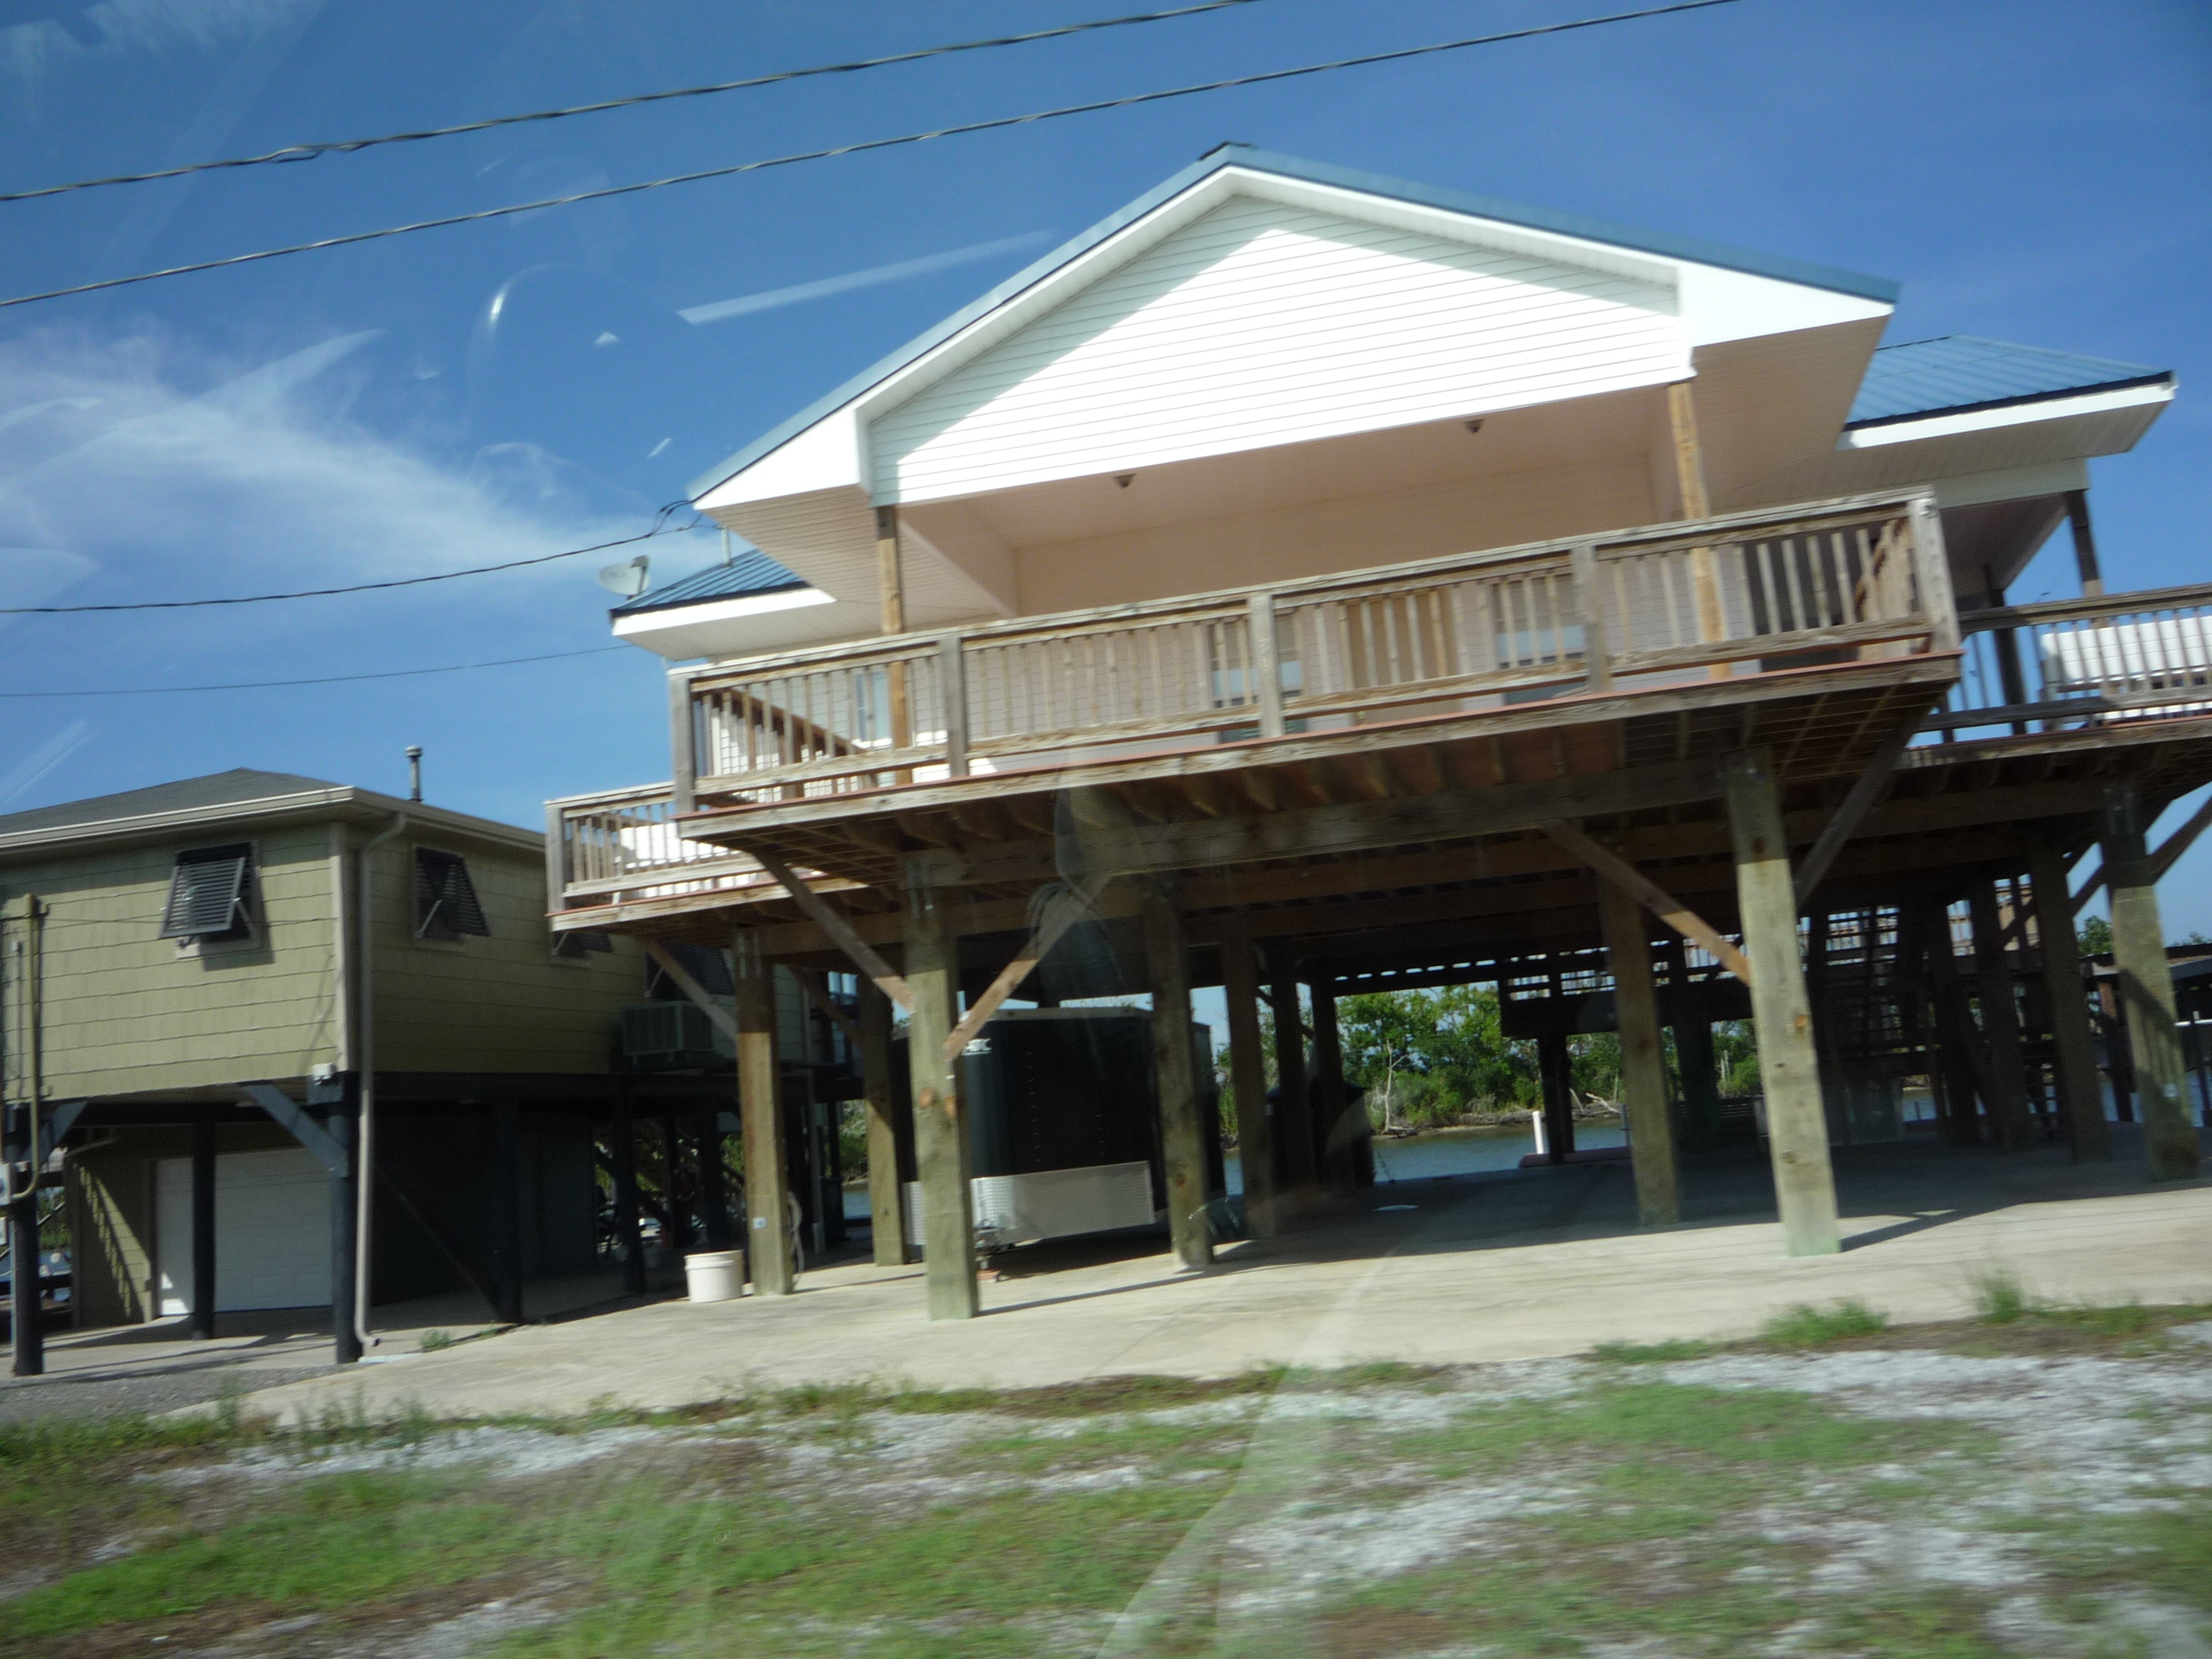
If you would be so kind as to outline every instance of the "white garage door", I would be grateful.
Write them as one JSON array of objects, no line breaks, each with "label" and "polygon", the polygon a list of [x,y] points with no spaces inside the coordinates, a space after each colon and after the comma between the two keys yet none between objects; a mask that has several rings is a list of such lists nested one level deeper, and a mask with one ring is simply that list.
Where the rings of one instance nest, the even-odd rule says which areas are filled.
[{"label": "white garage door", "polygon": [[[303,1148],[223,1154],[216,1159],[217,1308],[223,1312],[326,1305],[330,1301],[330,1176]],[[156,1227],[161,1315],[188,1313],[193,1293],[191,1160],[160,1160],[156,1173]]]}]

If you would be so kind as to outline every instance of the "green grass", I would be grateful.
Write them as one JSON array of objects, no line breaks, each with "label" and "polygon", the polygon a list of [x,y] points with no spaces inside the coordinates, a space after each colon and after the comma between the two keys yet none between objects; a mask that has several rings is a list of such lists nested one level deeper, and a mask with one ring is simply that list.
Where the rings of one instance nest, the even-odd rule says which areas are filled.
[{"label": "green grass", "polygon": [[2000,1269],[1990,1269],[1977,1275],[1972,1287],[1979,1320],[1987,1325],[2008,1325],[2016,1323],[2036,1308],[2015,1275]]},{"label": "green grass", "polygon": [[1825,1308],[1802,1303],[1765,1322],[1760,1332],[1763,1341],[1785,1349],[1806,1349],[1849,1338],[1878,1335],[1888,1328],[1888,1317],[1855,1300],[1844,1300]]},{"label": "green grass", "polygon": [[[179,1485],[137,1478],[240,1451],[417,1444],[447,1427],[421,1416],[381,1427],[342,1407],[305,1430],[278,1432],[227,1412],[180,1424],[130,1420],[0,1426],[0,1546],[54,1576],[0,1607],[0,1656],[58,1659],[228,1644],[266,1651],[270,1621],[320,1614],[319,1643],[372,1646],[496,1599],[545,1610],[495,1651],[539,1656],[773,1654],[796,1659],[1026,1659],[1097,1651],[1108,1625],[1210,1512],[1293,1541],[1416,1498],[1430,1517],[1535,1487],[1539,1502],[1451,1533],[1447,1558],[1273,1584],[1313,1562],[1284,1542],[1198,1560],[1147,1655],[1578,1655],[1638,1640],[1680,1659],[1734,1659],[1790,1637],[1798,1653],[1974,1659],[1993,1654],[1986,1616],[1999,1599],[2030,1591],[2093,1633],[2101,1599],[2120,1588],[2212,1612],[2212,1498],[2199,1491],[2152,1493],[2173,1511],[2089,1515],[2043,1503],[2017,1516],[2020,1582],[1930,1593],[1885,1579],[1847,1597],[1806,1592],[1817,1549],[1781,1534],[1805,1520],[1921,1517],[2000,1487],[2006,1465],[1995,1430],[1956,1419],[1872,1417],[1808,1393],[1672,1383],[1634,1366],[1727,1351],[1694,1343],[1616,1345],[1579,1390],[1554,1397],[1484,1396],[1491,1374],[1373,1366],[1319,1373],[1273,1369],[1211,1382],[1137,1377],[1001,1394],[897,1385],[742,1391],[708,1407],[512,1424],[564,1433],[619,1421],[666,1430],[653,1442],[537,1478],[413,1468]],[[1881,1316],[1850,1303],[1794,1311],[1757,1346],[1802,1348],[1882,1332]],[[2073,1319],[2125,1336],[2161,1329],[2165,1312],[2033,1307],[2011,1323]],[[1382,1414],[1299,1397],[1381,1391],[1395,1403]],[[936,1446],[924,1458],[885,1456],[884,1440]],[[1375,1522],[1366,1548],[1392,1548],[1388,1522]],[[2183,1408],[2147,1407],[2163,1434]],[[1127,1468],[1134,1483],[1083,1484]]]},{"label": "green grass", "polygon": [[441,1329],[433,1329],[423,1332],[418,1344],[420,1351],[427,1353],[441,1351],[454,1346],[457,1339],[449,1332]]},{"label": "green grass", "polygon": [[1719,1351],[1721,1344],[1700,1339],[1676,1339],[1649,1343],[1615,1342],[1599,1344],[1592,1352],[1599,1359],[1623,1364],[1654,1363],[1691,1360],[1707,1357]]}]

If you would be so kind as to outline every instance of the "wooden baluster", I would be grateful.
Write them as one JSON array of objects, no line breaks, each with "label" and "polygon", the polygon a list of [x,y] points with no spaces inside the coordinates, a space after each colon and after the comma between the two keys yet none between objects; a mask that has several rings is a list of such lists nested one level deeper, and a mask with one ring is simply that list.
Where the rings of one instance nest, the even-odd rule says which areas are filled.
[{"label": "wooden baluster", "polygon": [[1283,737],[1287,730],[1280,671],[1280,655],[1274,596],[1271,594],[1253,594],[1248,602],[1248,626],[1252,667],[1252,690],[1258,709],[1260,734],[1264,738]]},{"label": "wooden baluster", "polygon": [[949,777],[961,778],[969,775],[969,739],[965,667],[962,637],[957,632],[940,635],[938,645],[938,675],[939,698],[944,712],[945,736],[944,744]]},{"label": "wooden baluster", "polygon": [[1584,652],[1588,690],[1597,693],[1611,690],[1610,658],[1594,543],[1576,543],[1570,554],[1573,578],[1584,632]]},{"label": "wooden baluster", "polygon": [[671,749],[672,797],[677,811],[687,812],[694,810],[697,760],[690,673],[685,670],[671,671],[668,678]]}]

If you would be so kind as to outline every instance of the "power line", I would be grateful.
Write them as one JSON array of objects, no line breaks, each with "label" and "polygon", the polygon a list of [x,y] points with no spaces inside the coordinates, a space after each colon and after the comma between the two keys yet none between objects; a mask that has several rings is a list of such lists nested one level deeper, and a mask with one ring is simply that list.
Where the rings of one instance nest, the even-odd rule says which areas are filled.
[{"label": "power line", "polygon": [[1109,29],[1163,21],[1258,3],[1255,0],[1205,0],[1172,10],[1088,21],[1032,32],[926,48],[854,61],[800,68],[726,82],[656,92],[588,104],[358,139],[296,144],[264,154],[207,162],[154,171],[84,180],[0,194],[0,203],[29,200],[105,187],[164,180],[206,172],[312,160],[328,154],[347,154],[388,144],[411,143],[607,111],[655,103],[747,90],[804,79],[854,73],[973,51],[1019,45]]},{"label": "power line", "polygon": [[619,645],[563,652],[436,667],[306,678],[195,685],[0,692],[0,699],[103,697],[215,692],[313,686],[436,675],[570,658],[632,650],[632,646]]},{"label": "power line", "polygon": [[251,595],[174,601],[38,607],[0,607],[0,614],[58,614],[143,611],[219,607],[332,596],[409,587],[524,568],[632,544],[665,534],[685,533],[701,527],[698,524],[671,527],[664,522],[670,514],[690,505],[681,501],[661,508],[652,528],[638,534],[599,543],[531,557],[419,576],[315,589]]},{"label": "power line", "polygon": [[1005,129],[1068,116],[1114,110],[1212,92],[1419,57],[1733,3],[1738,0],[1680,0],[1675,3],[1241,76],[828,148],[373,230],[3,299],[2,308],[407,234],[810,162],[917,143],[943,137]]}]

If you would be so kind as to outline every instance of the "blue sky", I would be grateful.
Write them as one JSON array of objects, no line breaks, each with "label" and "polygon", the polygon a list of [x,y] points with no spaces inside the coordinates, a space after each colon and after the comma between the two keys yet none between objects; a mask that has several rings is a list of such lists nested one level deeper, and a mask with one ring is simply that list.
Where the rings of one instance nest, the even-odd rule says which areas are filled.
[{"label": "blue sky", "polygon": [[[633,533],[706,467],[997,280],[1224,140],[1882,274],[1905,284],[1892,340],[1969,332],[2177,369],[2185,391],[2135,454],[2097,464],[2094,499],[2110,581],[2140,587],[2202,578],[2212,499],[2203,372],[2212,354],[2212,10],[2199,4],[1748,0],[1714,10],[855,156],[0,312],[0,604],[176,598],[418,575]],[[305,0],[0,0],[0,189],[682,86],[1109,14],[1114,3],[681,0],[344,6]],[[8,294],[837,143],[1608,10],[1561,0],[1264,1],[1202,17],[812,82],[300,163],[0,207],[0,289]],[[406,743],[424,744],[433,799],[525,824],[548,796],[660,779],[667,772],[657,659],[627,650],[461,676],[189,697],[61,697],[0,703],[0,812],[247,764],[400,791]],[[604,646],[606,601],[590,559],[389,594],[216,611],[0,620],[0,690],[93,689],[377,671]],[[2212,846],[2168,884],[2169,928],[2212,930]],[[657,580],[718,556],[699,535],[654,543]],[[2031,569],[2018,595],[2072,592],[2063,553]]]}]

